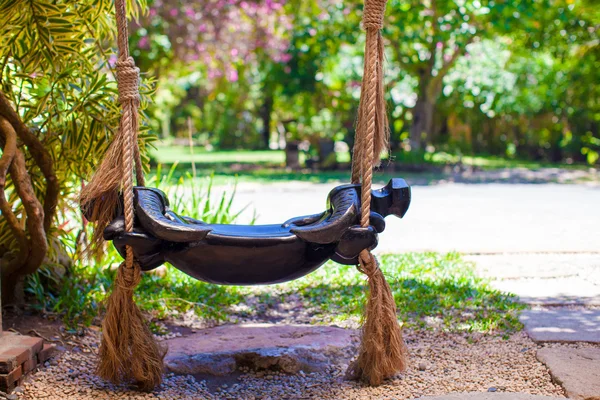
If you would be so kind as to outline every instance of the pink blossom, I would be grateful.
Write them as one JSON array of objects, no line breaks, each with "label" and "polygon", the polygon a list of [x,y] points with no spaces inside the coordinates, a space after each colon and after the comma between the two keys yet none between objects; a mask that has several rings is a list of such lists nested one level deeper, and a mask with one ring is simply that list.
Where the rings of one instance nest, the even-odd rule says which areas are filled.
[{"label": "pink blossom", "polygon": [[148,49],[149,47],[149,41],[148,36],[144,36],[139,40],[138,45],[138,47],[142,49]]},{"label": "pink blossom", "polygon": [[108,60],[109,65],[112,67],[114,67],[116,64],[118,58],[117,57],[115,54],[111,54]]},{"label": "pink blossom", "polygon": [[237,48],[232,48],[234,49],[231,49],[230,53],[232,57],[236,57],[237,56],[239,52]]},{"label": "pink blossom", "polygon": [[149,16],[151,17],[155,17],[157,14],[157,10],[153,8],[152,7],[149,11]]},{"label": "pink blossom", "polygon": [[191,18],[195,16],[195,13],[193,9],[191,8],[186,8],[185,12],[186,16],[190,17]]},{"label": "pink blossom", "polygon": [[171,9],[169,13],[170,15],[170,16],[174,17],[178,15],[178,10],[174,8],[172,9]]},{"label": "pink blossom", "polygon": [[238,73],[236,69],[231,69],[228,74],[227,79],[231,82],[237,82],[239,77],[238,78]]}]

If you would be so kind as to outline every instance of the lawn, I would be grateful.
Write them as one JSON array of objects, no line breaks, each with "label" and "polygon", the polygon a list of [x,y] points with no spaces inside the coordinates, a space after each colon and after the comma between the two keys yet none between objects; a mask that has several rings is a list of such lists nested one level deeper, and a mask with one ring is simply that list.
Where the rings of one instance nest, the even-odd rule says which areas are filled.
[{"label": "lawn", "polygon": [[155,149],[151,149],[150,154],[158,163],[167,164],[172,164],[176,163],[185,164],[190,164],[193,162],[200,166],[204,164],[232,164],[236,163],[249,164],[274,164],[281,165],[285,163],[285,153],[281,150],[231,150],[207,151],[197,147],[192,150],[188,147],[180,146],[160,146]]},{"label": "lawn", "polygon": [[[193,163],[196,168],[196,177],[204,177],[213,175],[215,184],[231,183],[234,179],[240,182],[256,182],[265,183],[297,180],[317,183],[344,182],[350,179],[349,163],[350,159],[349,153],[337,153],[338,161],[348,168],[329,171],[317,171],[308,169],[297,171],[285,169],[285,154],[283,150],[239,150],[207,151],[198,147],[192,150],[185,146],[168,146],[159,144],[157,148],[150,151],[153,162],[152,174],[159,174],[175,166],[172,177],[179,178],[191,174]],[[375,172],[374,179],[375,183],[384,183],[399,174],[409,180],[424,182],[433,182],[446,178],[442,166],[459,164],[485,170],[523,168],[534,170],[551,167],[567,169],[588,169],[586,165],[555,164],[522,160],[510,159],[494,156],[458,156],[442,152],[421,154],[411,153],[393,153],[391,166],[384,160],[382,170]],[[164,170],[159,172],[158,166]]]},{"label": "lawn", "polygon": [[[171,267],[158,274],[151,273],[145,274],[136,292],[137,301],[143,310],[153,316],[154,326],[160,320],[179,319],[185,314],[187,319],[215,323],[264,320],[276,323],[280,317],[297,322],[324,324],[356,324],[360,318],[367,291],[366,278],[351,266],[341,266],[330,262],[308,276],[288,283],[255,287],[221,286],[200,282]],[[382,255],[381,266],[392,288],[398,308],[398,316],[409,328],[457,331],[470,331],[505,334],[521,328],[517,315],[523,306],[515,302],[513,296],[493,290],[485,280],[477,277],[471,264],[455,253],[411,253],[402,255]],[[88,324],[97,321],[100,305],[111,285],[116,270],[100,265],[95,267],[78,266],[69,280],[52,294],[39,290],[38,304],[44,305],[46,311],[62,315],[65,322],[72,327],[79,323]],[[121,260],[112,250],[107,261],[115,267]],[[30,291],[36,293],[35,286],[36,278],[30,281]]]}]

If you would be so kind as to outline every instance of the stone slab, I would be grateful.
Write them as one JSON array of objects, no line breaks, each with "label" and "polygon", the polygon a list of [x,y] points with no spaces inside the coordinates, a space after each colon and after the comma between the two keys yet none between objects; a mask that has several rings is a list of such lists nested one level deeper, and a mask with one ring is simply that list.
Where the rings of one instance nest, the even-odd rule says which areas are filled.
[{"label": "stone slab", "polygon": [[492,286],[500,291],[516,294],[521,302],[532,305],[573,305],[600,306],[600,286],[592,283],[577,276],[548,279],[539,278],[493,281]]},{"label": "stone slab", "polygon": [[523,311],[520,317],[521,322],[524,324],[526,332],[535,342],[581,342],[600,343],[600,309],[583,309],[560,307],[562,308],[533,309]]},{"label": "stone slab", "polygon": [[233,373],[240,367],[244,366],[259,370],[264,369],[273,369],[295,374],[301,370],[307,372],[323,370],[332,363],[340,363],[349,360],[354,353],[358,340],[356,331],[336,327],[324,326],[256,324],[242,324],[240,325],[226,325],[203,330],[185,337],[174,338],[166,341],[169,350],[164,362],[170,371],[183,374],[204,374],[221,376]]},{"label": "stone slab", "polygon": [[536,395],[521,393],[496,393],[492,392],[490,393],[482,392],[484,393],[458,393],[446,395],[429,397],[422,397],[417,400],[541,400],[560,399],[564,399],[564,397],[555,397]]},{"label": "stone slab", "polygon": [[600,400],[600,348],[542,348],[537,351],[537,358],[549,368],[554,381],[558,383],[564,388],[566,393],[569,398],[579,400]]}]

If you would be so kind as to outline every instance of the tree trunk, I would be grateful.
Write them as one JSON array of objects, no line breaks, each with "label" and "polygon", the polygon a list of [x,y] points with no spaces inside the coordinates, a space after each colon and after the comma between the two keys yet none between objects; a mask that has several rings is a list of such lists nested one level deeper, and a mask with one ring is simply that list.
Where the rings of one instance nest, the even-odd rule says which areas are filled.
[{"label": "tree trunk", "polygon": [[270,130],[271,126],[271,117],[273,106],[273,96],[272,92],[265,90],[264,95],[265,95],[264,102],[260,110],[260,117],[263,122],[262,134],[263,144],[266,149],[269,149],[271,132]]},{"label": "tree trunk", "polygon": [[415,106],[412,111],[413,116],[412,123],[410,130],[410,134],[411,148],[415,150],[420,150],[426,145],[432,133],[433,121],[433,117],[435,108],[435,104],[430,100],[424,92],[419,95]]},{"label": "tree trunk", "polygon": [[286,167],[293,170],[297,170],[301,168],[299,156],[299,141],[287,141],[285,150],[286,160]]},{"label": "tree trunk", "polygon": [[0,301],[3,306],[11,305],[20,305],[24,304],[25,300],[24,283],[25,277],[14,274],[10,276],[1,276],[1,297]]},{"label": "tree trunk", "polygon": [[[2,301],[6,304],[23,302],[23,285],[24,277],[35,272],[43,263],[48,247],[46,234],[52,224],[58,201],[59,188],[52,159],[42,143],[25,125],[4,95],[0,91],[0,147],[2,151],[0,158],[0,213],[15,239],[14,249],[4,249],[0,262],[0,274],[2,274]],[[26,161],[26,155],[31,157],[46,179],[46,192],[42,202],[37,198]],[[10,175],[14,195],[18,196],[21,218],[17,218],[13,204],[6,195],[7,175]],[[18,149],[17,138],[27,145]]]}]

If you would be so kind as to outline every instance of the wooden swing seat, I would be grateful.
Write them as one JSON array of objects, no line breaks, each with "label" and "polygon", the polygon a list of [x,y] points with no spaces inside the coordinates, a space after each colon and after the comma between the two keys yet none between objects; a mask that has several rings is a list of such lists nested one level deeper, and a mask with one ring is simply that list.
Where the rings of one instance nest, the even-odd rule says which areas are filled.
[{"label": "wooden swing seat", "polygon": [[293,218],[281,224],[265,225],[237,225],[209,224],[187,217],[179,216],[169,209],[168,199],[162,191],[154,188],[138,187],[134,189],[135,220],[133,232],[125,232],[124,216],[119,216],[110,223],[104,231],[105,240],[112,240],[120,254],[125,256],[125,246],[131,247],[138,262],[143,270],[151,270],[167,262],[194,278],[207,282],[226,285],[251,285],[281,283],[301,277],[315,270],[329,260],[348,265],[358,265],[357,257],[362,250],[376,248],[378,235],[385,229],[384,216],[393,215],[402,218],[410,205],[411,189],[403,179],[393,178],[385,187],[372,191],[370,221],[370,227],[360,227],[360,183],[337,186],[328,194],[327,209],[324,213]]}]

